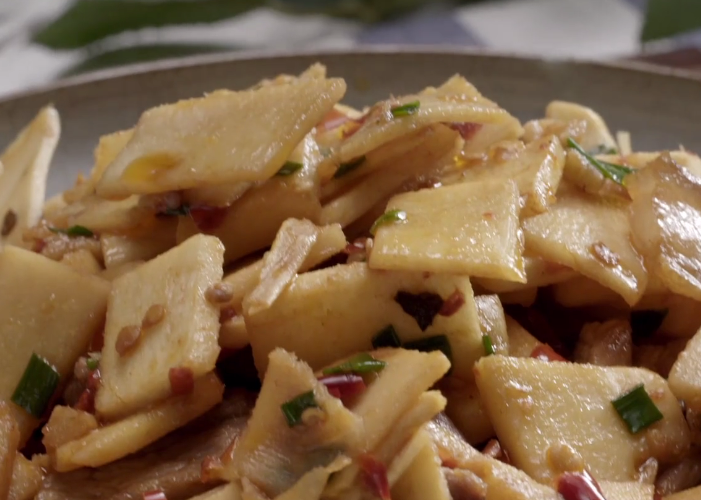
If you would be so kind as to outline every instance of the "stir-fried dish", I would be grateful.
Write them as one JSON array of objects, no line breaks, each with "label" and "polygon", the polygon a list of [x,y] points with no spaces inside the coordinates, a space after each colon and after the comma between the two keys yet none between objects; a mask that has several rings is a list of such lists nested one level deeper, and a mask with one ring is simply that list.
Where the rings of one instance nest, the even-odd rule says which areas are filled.
[{"label": "stir-fried dish", "polygon": [[688,500],[701,498],[701,158],[682,148],[661,152],[634,151],[629,133],[611,134],[600,114],[574,102],[552,101],[541,118],[522,123],[459,76],[411,95],[392,97],[359,111],[341,103],[347,85],[316,64],[299,76],[283,75],[245,90],[223,90],[146,110],[133,128],[100,137],[91,170],[68,190],[45,202],[45,182],[60,130],[58,112],[45,107],[0,157],[0,499],[292,500]]}]

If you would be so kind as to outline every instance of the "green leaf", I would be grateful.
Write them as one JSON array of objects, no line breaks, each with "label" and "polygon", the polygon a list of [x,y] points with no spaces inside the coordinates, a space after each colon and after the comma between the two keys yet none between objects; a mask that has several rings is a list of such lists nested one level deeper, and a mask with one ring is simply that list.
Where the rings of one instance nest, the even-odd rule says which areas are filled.
[{"label": "green leaf", "polygon": [[346,163],[341,163],[333,176],[334,180],[342,177],[358,168],[366,160],[366,156],[363,155]]},{"label": "green leaf", "polygon": [[161,216],[186,216],[190,215],[191,209],[190,211],[190,206],[186,204],[183,204],[175,208],[169,208],[162,211],[157,214]]},{"label": "green leaf", "polygon": [[17,386],[11,398],[14,403],[25,410],[30,414],[38,418],[42,416],[46,409],[60,381],[60,376],[57,370],[45,359],[33,353],[32,354],[24,373]]},{"label": "green leaf", "polygon": [[406,212],[401,210],[392,210],[385,213],[378,218],[373,224],[370,229],[370,233],[374,236],[379,227],[387,224],[396,223],[402,223],[406,221],[407,217]]},{"label": "green leaf", "polygon": [[413,114],[417,112],[420,107],[420,101],[412,101],[414,102],[407,103],[403,105],[391,108],[390,111],[394,118],[408,116]]},{"label": "green leaf", "polygon": [[89,229],[83,226],[78,225],[74,225],[66,229],[60,228],[49,228],[49,230],[55,233],[68,235],[70,237],[76,237],[80,236],[89,237],[93,237],[94,233]]},{"label": "green leaf", "polygon": [[572,138],[568,138],[568,146],[579,153],[606,178],[610,179],[618,184],[623,185],[626,176],[634,172],[634,170],[628,167],[611,163],[601,160],[595,158],[589,154]]},{"label": "green leaf", "polygon": [[208,53],[225,52],[237,49],[233,47],[210,45],[158,44],[154,45],[138,45],[100,53],[81,62],[67,69],[61,76],[65,77],[106,68],[163,59]]},{"label": "green leaf", "polygon": [[372,339],[372,345],[374,349],[378,349],[384,347],[390,347],[397,348],[401,346],[401,341],[394,327],[390,324],[375,335]]},{"label": "green leaf", "polygon": [[488,335],[484,335],[482,336],[482,340],[484,351],[486,356],[488,356],[496,354],[496,351],[493,344],[491,337]]},{"label": "green leaf", "polygon": [[386,366],[386,362],[374,358],[367,353],[361,353],[338,365],[325,369],[321,372],[325,375],[339,374],[352,373],[356,374],[360,373],[375,372],[383,370]]},{"label": "green leaf", "polygon": [[289,427],[293,427],[302,423],[302,415],[306,409],[318,407],[313,391],[309,391],[304,393],[303,393],[281,405],[281,409]]},{"label": "green leaf", "polygon": [[633,435],[658,421],[663,419],[663,415],[647,393],[643,384],[639,384],[628,393],[611,402],[621,418],[626,424]]},{"label": "green leaf", "polygon": [[701,28],[701,3],[697,0],[649,0],[647,6],[647,11],[641,37],[644,42],[666,38],[682,33]]},{"label": "green leaf", "polygon": [[158,27],[172,25],[202,23],[210,23],[230,18],[265,4],[265,0],[186,0],[150,1],[128,0],[78,0],[63,15],[34,35],[34,42],[56,49],[72,49],[79,48],[118,33],[150,27]]},{"label": "green leaf", "polygon": [[278,171],[275,176],[288,176],[293,174],[302,168],[303,168],[303,164],[298,162],[287,161]]}]

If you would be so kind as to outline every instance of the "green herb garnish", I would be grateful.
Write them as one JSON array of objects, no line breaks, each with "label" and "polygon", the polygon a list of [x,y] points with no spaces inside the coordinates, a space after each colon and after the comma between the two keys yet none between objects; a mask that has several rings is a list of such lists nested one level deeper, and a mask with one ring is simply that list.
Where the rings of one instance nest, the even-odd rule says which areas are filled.
[{"label": "green herb garnish", "polygon": [[571,138],[568,138],[568,146],[584,156],[587,161],[598,170],[601,172],[604,177],[610,179],[618,184],[623,185],[626,176],[634,172],[634,170],[628,167],[611,163],[601,160],[595,158],[583,150],[583,148],[575,141]]},{"label": "green herb garnish", "polygon": [[663,415],[652,400],[646,391],[642,383],[634,388],[628,393],[613,401],[612,404],[619,415],[628,427],[631,433],[635,434],[662,419]]},{"label": "green herb garnish", "polygon": [[43,358],[33,353],[22,377],[11,398],[12,401],[33,416],[39,418],[43,415],[59,383],[60,376],[57,370]]},{"label": "green herb garnish", "polygon": [[71,237],[83,236],[86,237],[93,237],[94,233],[89,229],[83,226],[79,225],[75,225],[66,229],[58,228],[49,228],[52,232],[60,234],[65,234]]},{"label": "green herb garnish", "polygon": [[370,354],[365,353],[361,353],[336,366],[325,369],[321,372],[325,375],[351,373],[355,374],[373,372],[378,372],[384,369],[386,365],[386,362],[373,358]]},{"label": "green herb garnish", "polygon": [[407,215],[405,211],[399,210],[392,210],[385,213],[378,218],[373,224],[370,229],[370,233],[374,236],[378,228],[383,225],[394,223],[404,223],[407,219]]},{"label": "green herb garnish", "polygon": [[341,163],[336,171],[333,176],[334,179],[337,179],[346,175],[359,167],[366,159],[365,155],[345,163]]},{"label": "green herb garnish", "polygon": [[184,204],[174,208],[168,208],[158,213],[158,215],[167,216],[186,216],[190,215],[190,205]]},{"label": "green herb garnish", "polygon": [[284,415],[289,427],[293,427],[301,423],[302,423],[302,415],[305,410],[311,408],[318,408],[318,405],[315,399],[313,390],[301,394],[291,400],[288,401],[281,405],[281,409]]},{"label": "green herb garnish", "polygon": [[429,352],[438,350],[442,351],[451,362],[452,364],[452,351],[448,337],[445,335],[437,335],[414,341],[404,343],[403,346],[405,349],[416,350],[423,352]]},{"label": "green herb garnish", "polygon": [[491,338],[489,335],[482,335],[482,341],[484,349],[485,355],[488,356],[496,354],[496,351]]},{"label": "green herb garnish", "polygon": [[87,368],[92,371],[98,369],[100,360],[101,360],[101,353],[99,352],[90,352],[87,357],[86,362]]},{"label": "green herb garnish", "polygon": [[600,144],[593,150],[589,152],[589,154],[594,155],[599,155],[603,154],[608,155],[613,155],[618,154],[618,150],[616,148],[612,147],[608,147],[604,144]]},{"label": "green herb garnish", "polygon": [[299,170],[303,168],[303,164],[298,162],[287,161],[278,171],[275,175],[278,176],[288,176],[293,174]]},{"label": "green herb garnish", "polygon": [[413,114],[417,112],[420,106],[420,101],[414,101],[409,103],[395,107],[391,108],[390,112],[395,118],[399,117],[408,116]]},{"label": "green herb garnish", "polygon": [[401,347],[401,341],[393,325],[389,325],[383,329],[375,335],[372,339],[372,345],[374,349],[385,347],[391,347],[396,348]]}]

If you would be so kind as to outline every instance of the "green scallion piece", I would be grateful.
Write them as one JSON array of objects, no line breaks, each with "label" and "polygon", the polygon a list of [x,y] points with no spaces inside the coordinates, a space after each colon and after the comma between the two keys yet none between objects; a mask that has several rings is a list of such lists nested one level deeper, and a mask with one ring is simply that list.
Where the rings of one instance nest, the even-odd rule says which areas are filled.
[{"label": "green scallion piece", "polygon": [[634,388],[628,393],[613,401],[612,404],[619,415],[626,424],[633,435],[662,419],[663,415],[647,393],[642,383]]},{"label": "green scallion piece", "polygon": [[65,234],[71,237],[83,236],[86,237],[93,237],[94,233],[89,229],[83,226],[78,225],[74,225],[66,229],[58,228],[49,228],[52,232],[61,234]]},{"label": "green scallion piece", "polygon": [[393,325],[389,325],[383,329],[375,335],[372,339],[372,345],[374,349],[377,349],[385,347],[391,347],[396,348],[401,347],[401,341]]},{"label": "green scallion piece", "polygon": [[299,170],[303,168],[303,164],[298,162],[287,161],[278,171],[275,176],[288,176],[293,174]]},{"label": "green scallion piece", "polygon": [[611,163],[601,160],[599,160],[589,154],[575,141],[572,138],[568,138],[568,146],[584,156],[587,161],[598,170],[600,171],[603,176],[621,185],[624,185],[624,178],[628,175],[634,172],[634,170],[628,167]]},{"label": "green scallion piece", "polygon": [[169,208],[162,211],[157,215],[168,216],[188,216],[190,213],[190,205],[184,204],[174,208]]},{"label": "green scallion piece", "polygon": [[417,112],[420,106],[420,101],[414,101],[409,103],[395,107],[391,108],[390,112],[392,113],[393,117],[397,118],[398,117],[408,116],[413,114]]},{"label": "green scallion piece", "polygon": [[496,351],[491,338],[489,335],[483,335],[482,337],[482,341],[484,349],[485,355],[488,356],[496,354]]},{"label": "green scallion piece", "polygon": [[289,427],[293,427],[301,423],[302,423],[302,415],[306,409],[313,408],[318,408],[318,405],[315,399],[313,391],[310,391],[303,393],[281,405],[281,409],[284,415]]},{"label": "green scallion piece", "polygon": [[373,372],[378,372],[384,369],[386,365],[386,362],[373,358],[369,353],[361,353],[336,366],[325,369],[321,372],[325,375],[351,373],[355,374]]},{"label": "green scallion piece", "polygon": [[33,416],[39,418],[43,415],[60,381],[60,376],[57,370],[45,359],[33,353],[29,361],[24,373],[11,398],[13,402]]},{"label": "green scallion piece", "polygon": [[589,154],[594,155],[601,155],[599,154],[608,155],[613,155],[618,154],[618,150],[616,148],[612,147],[608,147],[603,144],[599,144],[597,148],[589,152]]},{"label": "green scallion piece", "polygon": [[390,210],[379,217],[373,224],[370,229],[370,233],[374,236],[378,228],[383,225],[394,223],[404,223],[407,219],[407,215],[405,211],[399,210]]},{"label": "green scallion piece", "polygon": [[423,352],[429,352],[438,350],[442,351],[452,363],[452,351],[448,337],[445,335],[437,335],[414,341],[404,343],[402,348],[413,350],[417,350]]},{"label": "green scallion piece", "polygon": [[101,353],[99,352],[90,352],[87,357],[86,362],[87,368],[92,371],[98,369],[100,360],[101,360]]},{"label": "green scallion piece", "polygon": [[361,164],[365,162],[366,158],[365,155],[345,163],[341,163],[336,171],[333,176],[334,179],[337,179],[346,175],[358,168]]}]

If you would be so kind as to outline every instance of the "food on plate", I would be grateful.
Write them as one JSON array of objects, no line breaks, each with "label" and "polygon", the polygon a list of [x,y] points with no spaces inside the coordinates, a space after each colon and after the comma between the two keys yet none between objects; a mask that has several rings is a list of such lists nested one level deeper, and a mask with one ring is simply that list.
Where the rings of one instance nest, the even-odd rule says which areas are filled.
[{"label": "food on plate", "polygon": [[341,103],[347,85],[316,63],[299,76],[281,75],[246,89],[227,89],[146,110],[134,127],[100,137],[93,166],[70,189],[45,201],[46,178],[61,131],[58,110],[44,107],[0,157],[0,500],[136,499],[151,500],[613,500],[694,499],[701,496],[701,158],[689,151],[635,151],[630,133],[612,134],[601,114],[577,103],[552,101],[540,116],[524,124],[457,74],[439,85],[356,109]]}]

